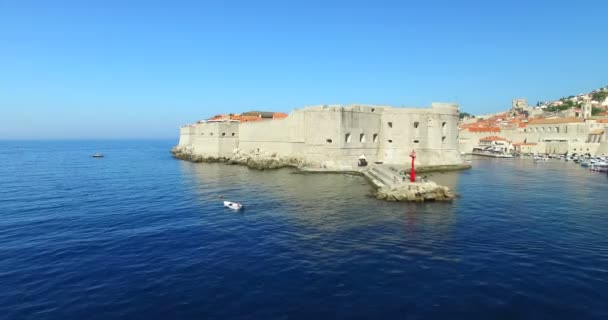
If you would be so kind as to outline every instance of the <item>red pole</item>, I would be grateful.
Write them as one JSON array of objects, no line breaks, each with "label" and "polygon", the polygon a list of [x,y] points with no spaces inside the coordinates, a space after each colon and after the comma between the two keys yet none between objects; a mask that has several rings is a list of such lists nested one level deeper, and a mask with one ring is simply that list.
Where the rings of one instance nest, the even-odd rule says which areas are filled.
[{"label": "red pole", "polygon": [[416,155],[415,151],[413,149],[412,152],[410,154],[411,159],[412,159],[411,165],[410,178],[410,182],[415,182],[416,180],[415,164],[414,163]]}]

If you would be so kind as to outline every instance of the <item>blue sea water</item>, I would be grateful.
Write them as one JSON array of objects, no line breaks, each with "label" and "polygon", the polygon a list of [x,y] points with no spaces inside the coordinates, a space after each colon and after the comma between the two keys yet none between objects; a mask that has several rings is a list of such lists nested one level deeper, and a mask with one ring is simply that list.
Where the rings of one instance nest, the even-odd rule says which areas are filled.
[{"label": "blue sea water", "polygon": [[[382,319],[608,319],[608,175],[589,172],[574,164],[556,160],[536,164],[528,159],[474,159],[472,170],[432,175],[432,179],[454,188],[460,197],[452,203],[407,204],[382,202],[369,196],[370,188],[363,178],[345,175],[302,175],[288,169],[261,172],[222,164],[195,164],[172,159],[169,150],[175,141],[85,141],[23,142],[0,142],[0,319]],[[224,210],[220,196],[245,203],[246,210],[240,213]],[[107,157],[95,160],[90,154],[103,152]]]}]

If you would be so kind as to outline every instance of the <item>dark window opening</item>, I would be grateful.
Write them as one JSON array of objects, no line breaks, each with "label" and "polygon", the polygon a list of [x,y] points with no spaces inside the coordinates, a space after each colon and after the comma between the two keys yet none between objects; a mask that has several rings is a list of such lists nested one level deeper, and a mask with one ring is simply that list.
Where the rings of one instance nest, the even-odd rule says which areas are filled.
[{"label": "dark window opening", "polygon": [[227,133],[222,133],[222,136],[225,136],[226,134]]},{"label": "dark window opening", "polygon": [[418,128],[419,124],[419,122],[414,122],[414,128]]},{"label": "dark window opening", "polygon": [[443,136],[442,138],[442,142],[445,141],[446,137],[447,136]]},{"label": "dark window opening", "polygon": [[235,136],[235,133],[232,133],[232,136]]},{"label": "dark window opening", "polygon": [[392,140],[388,140],[388,143],[392,143],[393,141]]},{"label": "dark window opening", "polygon": [[376,143],[378,142],[378,134],[373,134],[373,142]]},{"label": "dark window opening", "polygon": [[375,109],[373,108],[372,107],[371,112],[375,112]]},{"label": "dark window opening", "polygon": [[360,142],[364,143],[366,142],[366,138],[365,134],[360,134]]},{"label": "dark window opening", "polygon": [[442,122],[442,128],[445,128],[446,124],[446,122]]},{"label": "dark window opening", "polygon": [[389,128],[392,128],[393,127],[393,123],[391,122],[389,122],[387,123]]},{"label": "dark window opening", "polygon": [[333,140],[331,139],[326,139],[326,142],[329,143],[333,143]]},{"label": "dark window opening", "polygon": [[351,134],[349,133],[348,132],[345,136],[345,141],[346,143],[350,143],[351,141]]},{"label": "dark window opening", "polygon": [[414,140],[414,143],[419,143],[419,140]]}]

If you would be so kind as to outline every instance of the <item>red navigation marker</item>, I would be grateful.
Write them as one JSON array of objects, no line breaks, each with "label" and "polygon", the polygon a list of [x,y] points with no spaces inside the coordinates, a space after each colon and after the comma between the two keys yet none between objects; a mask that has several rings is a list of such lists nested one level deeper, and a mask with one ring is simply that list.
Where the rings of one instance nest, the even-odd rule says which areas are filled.
[{"label": "red navigation marker", "polygon": [[410,182],[415,182],[416,180],[415,166],[414,163],[416,156],[415,150],[412,150],[412,151],[409,156],[410,156],[412,160],[411,165],[410,178]]}]

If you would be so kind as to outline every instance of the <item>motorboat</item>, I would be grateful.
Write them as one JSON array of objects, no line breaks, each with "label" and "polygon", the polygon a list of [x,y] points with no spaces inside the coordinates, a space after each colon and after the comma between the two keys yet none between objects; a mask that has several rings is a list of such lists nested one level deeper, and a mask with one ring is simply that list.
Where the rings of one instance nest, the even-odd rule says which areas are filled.
[{"label": "motorboat", "polygon": [[230,209],[237,211],[242,209],[243,207],[243,205],[239,203],[235,202],[228,201],[224,201],[224,207]]},{"label": "motorboat", "polygon": [[549,159],[550,158],[546,157],[536,155],[536,156],[533,157],[533,159],[535,162],[544,161],[548,161]]},{"label": "motorboat", "polygon": [[104,155],[100,153],[96,153],[91,156],[95,158],[100,158],[104,157]]}]

